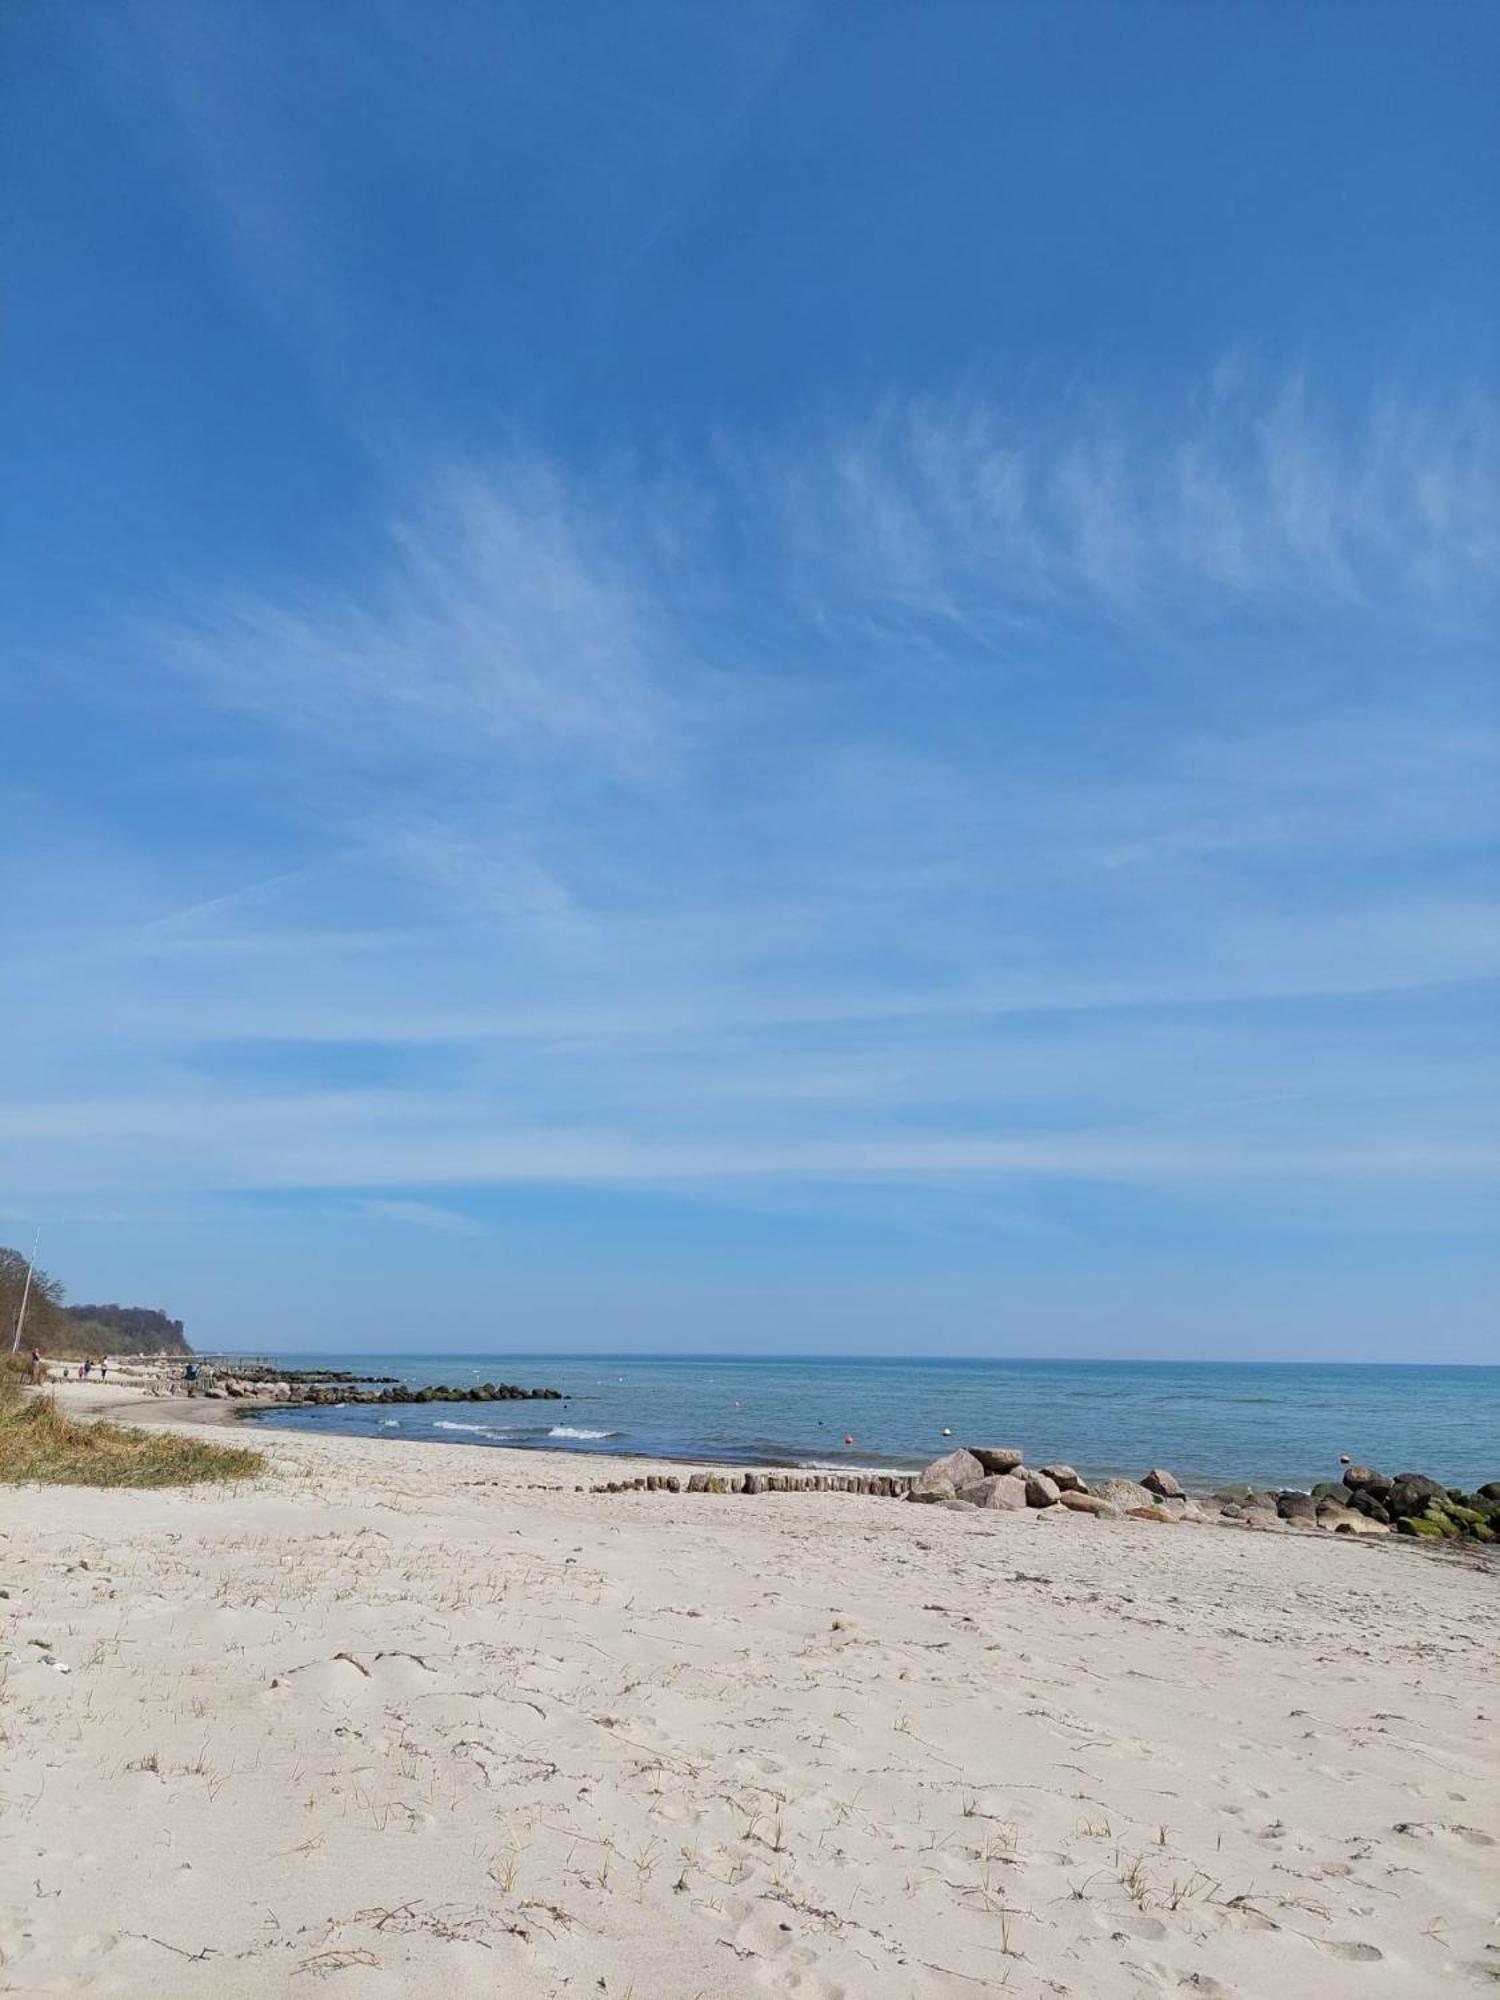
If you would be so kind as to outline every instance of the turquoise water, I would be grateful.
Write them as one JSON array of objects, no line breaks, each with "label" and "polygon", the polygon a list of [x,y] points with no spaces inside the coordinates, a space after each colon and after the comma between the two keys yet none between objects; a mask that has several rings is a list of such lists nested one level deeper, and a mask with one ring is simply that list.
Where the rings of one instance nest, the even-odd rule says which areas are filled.
[{"label": "turquoise water", "polygon": [[397,1377],[413,1386],[507,1381],[563,1389],[567,1403],[348,1407],[273,1412],[257,1420],[277,1427],[391,1438],[729,1463],[917,1466],[960,1441],[1021,1446],[1032,1463],[1067,1460],[1085,1474],[1135,1474],[1162,1464],[1193,1484],[1236,1481],[1291,1487],[1338,1475],[1341,1452],[1390,1472],[1418,1470],[1464,1488],[1500,1477],[1500,1368],[873,1359],[567,1356],[302,1355],[277,1357],[288,1366],[326,1366]]}]

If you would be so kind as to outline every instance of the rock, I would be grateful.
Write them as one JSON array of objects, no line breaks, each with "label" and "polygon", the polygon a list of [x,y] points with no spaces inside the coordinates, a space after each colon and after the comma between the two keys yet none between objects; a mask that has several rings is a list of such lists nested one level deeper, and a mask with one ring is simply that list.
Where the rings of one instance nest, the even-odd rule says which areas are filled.
[{"label": "rock", "polygon": [[1032,1508],[1041,1508],[1056,1505],[1060,1498],[1060,1490],[1057,1484],[1045,1474],[1034,1472],[1029,1475],[1025,1482],[1025,1503]]},{"label": "rock", "polygon": [[1277,1510],[1277,1494],[1264,1491],[1253,1491],[1247,1497],[1244,1503],[1247,1509],[1275,1514]]},{"label": "rock", "polygon": [[1500,1503],[1500,1481],[1486,1483],[1477,1489],[1478,1497],[1494,1503]]},{"label": "rock", "polygon": [[1396,1531],[1400,1534],[1434,1540],[1445,1539],[1443,1530],[1436,1521],[1425,1517],[1407,1516],[1399,1519],[1396,1523]]},{"label": "rock", "polygon": [[1356,1536],[1373,1536],[1388,1535],[1391,1531],[1388,1526],[1351,1508],[1344,1510],[1344,1517],[1333,1525],[1334,1534]]},{"label": "rock", "polygon": [[1431,1500],[1444,1500],[1447,1492],[1436,1482],[1420,1474],[1402,1474],[1394,1481],[1384,1503],[1394,1517],[1420,1514]]},{"label": "rock", "polygon": [[1041,1475],[1051,1480],[1058,1488],[1060,1492],[1084,1492],[1088,1490],[1074,1468],[1064,1464],[1050,1464],[1041,1467]]},{"label": "rock", "polygon": [[1147,1505],[1129,1507],[1124,1510],[1128,1518],[1170,1525],[1176,1525],[1179,1517],[1159,1506]]},{"label": "rock", "polygon": [[1156,1498],[1141,1483],[1124,1479],[1108,1479],[1101,1482],[1095,1482],[1092,1491],[1097,1495],[1126,1510],[1135,1507],[1151,1507],[1156,1505]]},{"label": "rock", "polygon": [[956,1490],[948,1480],[925,1486],[914,1486],[906,1497],[909,1502],[919,1504],[938,1504],[957,1497]]},{"label": "rock", "polygon": [[1378,1497],[1390,1491],[1392,1481],[1383,1474],[1371,1468],[1360,1465],[1349,1465],[1343,1476],[1343,1483],[1348,1489],[1371,1491]]},{"label": "rock", "polygon": [[1012,1511],[1024,1509],[1027,1503],[1026,1481],[1011,1474],[1001,1475],[988,1475],[983,1479],[960,1490],[958,1497],[969,1501],[981,1509],[996,1511]]},{"label": "rock", "polygon": [[1100,1496],[1082,1490],[1063,1490],[1060,1495],[1061,1505],[1073,1512],[1103,1517],[1117,1517],[1120,1510],[1109,1501]]},{"label": "rock", "polygon": [[1239,1521],[1245,1519],[1245,1509],[1238,1501],[1230,1500],[1220,1507],[1221,1518],[1228,1520]]},{"label": "rock", "polygon": [[1152,1468],[1143,1478],[1141,1483],[1147,1490],[1160,1498],[1182,1499],[1186,1497],[1181,1485],[1172,1473],[1161,1468]]},{"label": "rock", "polygon": [[977,1482],[985,1476],[987,1469],[974,1454],[962,1447],[927,1465],[917,1476],[913,1486],[913,1493],[942,1485],[954,1490]]},{"label": "rock", "polygon": [[977,1510],[973,1502],[955,1496],[939,1500],[936,1504],[948,1511],[959,1511],[968,1512]]},{"label": "rock", "polygon": [[1309,1493],[1289,1491],[1278,1495],[1277,1508],[1278,1515],[1284,1520],[1316,1525],[1316,1504]]},{"label": "rock", "polygon": [[978,1461],[984,1473],[1004,1475],[1024,1465],[1024,1452],[1016,1448],[1004,1448],[971,1446],[966,1449]]},{"label": "rock", "polygon": [[1331,1530],[1336,1527],[1338,1523],[1354,1511],[1346,1506],[1335,1502],[1325,1500],[1317,1503],[1315,1516],[1318,1527]]}]

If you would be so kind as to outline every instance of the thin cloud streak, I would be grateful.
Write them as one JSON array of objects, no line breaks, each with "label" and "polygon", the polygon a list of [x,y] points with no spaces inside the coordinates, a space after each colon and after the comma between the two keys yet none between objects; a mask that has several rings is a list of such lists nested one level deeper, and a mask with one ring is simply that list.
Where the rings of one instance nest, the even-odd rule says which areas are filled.
[{"label": "thin cloud streak", "polygon": [[[261,809],[274,782],[280,844],[306,859],[256,878],[237,849],[222,892],[162,895],[163,916],[69,928],[65,881],[10,989],[45,1094],[12,1114],[13,1152],[59,1186],[135,1179],[142,1153],[176,1187],[603,1185],[1031,1176],[1174,1187],[1285,1175],[1333,1183],[1483,1176],[1495,1163],[1451,1106],[1483,1098],[1478,1065],[1437,1076],[1413,1052],[1417,1017],[1465,1020],[1465,990],[1500,976],[1500,927],[1481,864],[1500,830],[1495,719],[1471,708],[1471,634],[1495,584],[1492,491],[1466,419],[1381,401],[1356,436],[1295,384],[1262,396],[1228,376],[1160,422],[1080,396],[1023,419],[997,402],[897,403],[794,448],[724,446],[694,482],[617,468],[593,478],[532,456],[435,472],[415,485],[351,577],[214,592],[152,617],[131,694],[234,738],[214,777]],[[1357,1116],[1332,1085],[1327,1049],[1285,1039],[1279,1008],[1382,1004],[1379,1105]],[[300,1048],[331,1066],[382,1061],[405,1081],[384,1096],[285,1084]],[[1296,1117],[1206,1134],[1199,1106],[1296,1105]],[[1142,1024],[1179,1036],[1181,1088],[1141,1053]],[[1230,1050],[1193,1053],[1185,1016],[1223,1023]],[[1361,684],[1319,679],[1324,653],[1357,655]],[[1202,637],[1215,623],[1238,633],[1232,672]],[[54,975],[94,965],[110,994],[103,1020],[87,983]],[[1037,1036],[1077,1036],[1075,1071]],[[262,1072],[253,1100],[218,1071]],[[1050,1097],[1018,1078],[1030,1056]]]}]

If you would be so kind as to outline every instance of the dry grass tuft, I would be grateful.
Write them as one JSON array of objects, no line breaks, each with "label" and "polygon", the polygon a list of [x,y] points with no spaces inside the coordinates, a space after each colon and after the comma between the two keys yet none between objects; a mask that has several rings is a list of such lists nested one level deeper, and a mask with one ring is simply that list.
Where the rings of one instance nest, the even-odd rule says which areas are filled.
[{"label": "dry grass tuft", "polygon": [[26,1392],[13,1370],[0,1370],[0,1482],[105,1487],[158,1487],[203,1482],[226,1482],[255,1476],[265,1469],[264,1456],[254,1451],[100,1421],[80,1422],[61,1413],[52,1395]]}]

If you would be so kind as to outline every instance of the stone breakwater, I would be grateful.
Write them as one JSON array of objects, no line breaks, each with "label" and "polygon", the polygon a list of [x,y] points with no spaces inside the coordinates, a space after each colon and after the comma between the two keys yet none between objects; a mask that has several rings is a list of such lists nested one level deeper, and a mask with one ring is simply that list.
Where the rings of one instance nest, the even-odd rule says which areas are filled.
[{"label": "stone breakwater", "polygon": [[562,1391],[551,1387],[532,1388],[503,1383],[485,1383],[468,1388],[432,1385],[419,1388],[389,1387],[374,1391],[345,1391],[334,1388],[307,1388],[292,1399],[300,1403],[323,1404],[363,1404],[378,1405],[539,1400],[564,1401]]},{"label": "stone breakwater", "polygon": [[661,1491],[673,1493],[744,1494],[823,1492],[848,1493],[894,1498],[907,1498],[916,1475],[861,1472],[764,1471],[698,1471],[680,1474],[655,1474],[598,1482],[589,1489],[577,1484],[574,1490],[611,1494],[636,1491]]},{"label": "stone breakwater", "polygon": [[1399,1534],[1425,1541],[1470,1540],[1488,1544],[1500,1539],[1500,1480],[1467,1495],[1414,1472],[1390,1478],[1369,1468],[1350,1465],[1339,1482],[1322,1482],[1310,1491],[1228,1488],[1207,1496],[1190,1495],[1170,1471],[1156,1466],[1136,1481],[1116,1477],[1087,1483],[1070,1465],[1054,1463],[1028,1469],[1021,1449],[969,1445],[952,1451],[916,1473],[809,1471],[698,1471],[607,1480],[576,1491],[746,1494],[834,1492],[893,1498],[955,1512],[1008,1511],[1140,1520],[1165,1525],[1215,1525],[1260,1531],[1329,1533],[1361,1538]]},{"label": "stone breakwater", "polygon": [[[226,1397],[281,1402],[299,1406],[398,1405],[535,1400],[562,1401],[564,1392],[552,1387],[531,1388],[505,1383],[486,1383],[467,1388],[439,1384],[420,1387],[388,1386],[375,1390],[352,1389],[337,1385],[300,1383],[221,1377],[217,1386]],[[201,1393],[213,1394],[213,1388]]]}]

